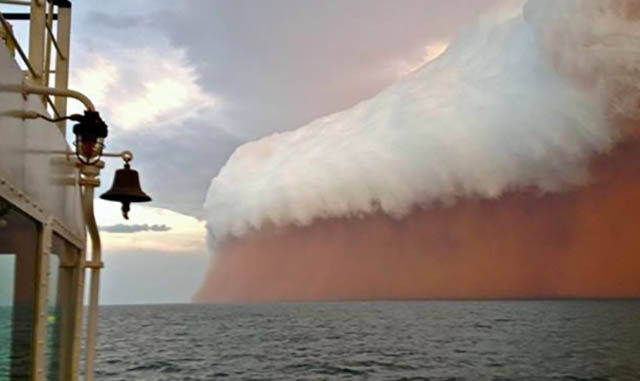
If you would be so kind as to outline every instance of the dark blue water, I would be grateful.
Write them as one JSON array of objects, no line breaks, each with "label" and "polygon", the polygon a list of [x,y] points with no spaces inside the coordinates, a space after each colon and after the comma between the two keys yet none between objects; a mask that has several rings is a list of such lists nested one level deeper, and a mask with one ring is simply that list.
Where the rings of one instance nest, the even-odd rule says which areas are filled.
[{"label": "dark blue water", "polygon": [[97,379],[108,380],[317,379],[360,379],[383,380],[433,379],[488,380],[528,379],[591,380],[640,380],[640,301],[530,301],[466,302],[385,302],[293,304],[108,306],[101,308],[100,335],[98,348]]}]

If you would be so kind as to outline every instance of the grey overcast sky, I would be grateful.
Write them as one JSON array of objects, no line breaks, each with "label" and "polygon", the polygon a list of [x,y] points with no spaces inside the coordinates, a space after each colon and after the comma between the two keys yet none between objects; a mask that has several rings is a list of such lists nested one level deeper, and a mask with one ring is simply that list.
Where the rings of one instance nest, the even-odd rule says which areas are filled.
[{"label": "grey overcast sky", "polygon": [[[204,274],[208,261],[203,222],[198,219],[210,181],[239,144],[276,132],[293,129],[318,117],[347,108],[387,87],[442,51],[453,36],[496,0],[323,0],[194,0],[186,1],[114,0],[106,2],[74,2],[71,87],[91,95],[111,127],[108,150],[130,149],[135,153],[134,168],[139,169],[145,190],[155,198],[153,204],[133,207],[129,228],[121,226],[117,205],[97,201],[98,219],[103,228],[106,267],[102,303],[188,302]],[[103,176],[103,190],[110,185],[112,172],[121,164],[111,160]]]}]

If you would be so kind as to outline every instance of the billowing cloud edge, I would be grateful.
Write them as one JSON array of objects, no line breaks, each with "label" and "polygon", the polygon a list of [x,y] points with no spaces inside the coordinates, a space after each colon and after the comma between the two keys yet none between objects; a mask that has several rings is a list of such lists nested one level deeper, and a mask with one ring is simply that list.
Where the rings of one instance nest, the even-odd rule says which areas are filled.
[{"label": "billowing cloud edge", "polygon": [[615,123],[624,119],[637,119],[638,71],[640,67],[640,54],[632,48],[640,43],[640,26],[637,18],[626,16],[619,5],[634,7],[629,1],[538,0],[500,9],[481,19],[454,41],[442,55],[376,96],[349,109],[317,120],[296,130],[272,135],[239,147],[211,183],[205,204],[209,241],[214,242],[227,236],[241,236],[268,223],[278,226],[287,224],[308,225],[315,219],[367,215],[378,211],[400,219],[415,207],[425,207],[435,202],[452,203],[459,197],[497,198],[507,191],[522,188],[535,188],[543,192],[555,192],[588,182],[587,162],[591,156],[609,151],[624,134]]}]

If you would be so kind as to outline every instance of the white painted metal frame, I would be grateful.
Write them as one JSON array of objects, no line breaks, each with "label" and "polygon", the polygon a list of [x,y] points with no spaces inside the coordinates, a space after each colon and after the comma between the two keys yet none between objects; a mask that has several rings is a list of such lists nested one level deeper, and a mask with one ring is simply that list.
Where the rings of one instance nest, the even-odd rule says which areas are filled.
[{"label": "white painted metal frame", "polygon": [[[1,25],[17,50],[28,71],[29,78],[33,83],[47,87],[50,83],[50,72],[51,54],[54,49],[56,53],[55,80],[55,88],[64,89],[68,87],[69,58],[70,52],[71,7],[57,7],[57,25],[55,37],[53,30],[53,22],[54,6],[52,2],[47,14],[45,0],[18,1],[14,0],[0,0],[0,4],[25,5],[30,7],[29,36],[29,48],[27,57],[4,17],[0,14]],[[66,115],[67,104],[65,96],[56,96],[54,103],[46,94],[43,98],[43,103],[48,105],[57,117]],[[66,132],[66,121],[61,121],[57,124],[64,136]]]},{"label": "white painted metal frame", "polygon": [[[32,357],[33,380],[44,380],[46,359],[44,357],[44,350],[46,343],[47,299],[49,264],[49,256],[51,252],[52,235],[56,233],[83,253],[86,243],[86,238],[75,234],[72,229],[56,218],[48,211],[6,179],[0,176],[0,196],[14,207],[27,215],[39,224],[38,249],[36,256],[36,289],[34,308],[34,328],[32,346],[33,350]],[[83,295],[84,291],[83,282],[84,271],[80,272],[80,280],[74,285],[76,298],[75,304],[74,339],[71,350],[73,355],[72,374],[77,377],[78,354],[80,349],[80,331],[82,320]],[[80,254],[76,265],[81,271],[84,265],[84,255]]]},{"label": "white painted metal frame", "polygon": [[[81,195],[86,230],[89,234],[92,244],[91,259],[87,262],[86,251],[86,236],[78,237],[71,229],[6,179],[0,177],[0,196],[38,222],[40,226],[38,241],[36,290],[35,319],[33,342],[33,379],[42,381],[45,376],[44,368],[45,364],[44,351],[46,334],[47,282],[49,255],[51,251],[52,235],[56,233],[78,248],[81,254],[77,264],[80,271],[76,287],[74,334],[72,353],[72,376],[77,380],[78,374],[84,293],[85,268],[91,269],[91,278],[87,333],[87,357],[85,367],[85,380],[92,380],[95,351],[95,339],[97,328],[97,317],[100,271],[103,265],[101,259],[101,242],[93,211],[93,198],[94,188],[99,185],[99,174],[105,163],[99,162],[98,165],[90,166],[78,164],[80,171],[78,182],[83,189]],[[67,97],[72,97],[83,103],[88,110],[94,111],[95,107],[89,98],[82,94],[68,89],[68,81],[71,8],[58,7],[57,35],[53,35],[53,5],[51,5],[47,17],[46,0],[32,0],[30,1],[0,1],[0,3],[30,6],[29,38],[28,59],[10,29],[9,24],[0,16],[3,26],[15,45],[28,70],[29,82],[25,81],[21,85],[11,84],[0,85],[0,91],[28,94],[38,94],[43,96],[43,103],[50,106],[54,114],[58,117],[66,115]],[[56,72],[55,87],[49,87],[51,54],[55,47],[56,53]],[[65,122],[59,122],[58,127],[65,136]],[[50,100],[49,95],[55,96],[55,104]]]},{"label": "white painted metal frame", "polygon": [[[86,349],[85,380],[92,380],[93,376],[95,353],[95,340],[97,328],[100,270],[103,266],[101,258],[101,241],[93,210],[94,188],[100,185],[99,176],[100,171],[105,165],[101,161],[93,165],[79,165],[81,175],[78,183],[84,188],[82,195],[82,201],[86,228],[92,242],[91,258],[89,262],[84,263],[84,267],[91,270],[90,296],[89,301]],[[44,327],[44,316],[41,308],[46,308],[46,276],[48,268],[48,258],[45,254],[45,249],[51,245],[51,230],[44,230],[44,235],[49,235],[48,239],[41,238],[41,243],[39,251],[39,263],[43,263],[39,268],[38,290],[40,295],[44,290],[44,303],[41,297],[37,297],[37,301],[36,326],[34,334],[34,367],[36,379],[42,379],[42,365],[44,361],[43,353]],[[95,107],[89,98],[79,92],[67,89],[58,89],[31,85],[24,83],[22,85],[0,84],[0,91],[28,94],[52,95],[75,98],[84,104],[88,110],[94,111]],[[50,223],[39,220],[46,228]],[[86,253],[86,241],[83,247],[83,253]],[[85,289],[81,289],[79,294],[83,295]],[[84,285],[84,274],[80,283]]]},{"label": "white painted metal frame", "polygon": [[81,237],[74,233],[72,229],[60,220],[54,217],[45,209],[18,188],[12,184],[6,179],[0,176],[0,196],[33,219],[41,223],[49,221],[52,227],[52,231],[56,233],[75,246],[79,248],[83,248],[86,242],[85,237]]}]

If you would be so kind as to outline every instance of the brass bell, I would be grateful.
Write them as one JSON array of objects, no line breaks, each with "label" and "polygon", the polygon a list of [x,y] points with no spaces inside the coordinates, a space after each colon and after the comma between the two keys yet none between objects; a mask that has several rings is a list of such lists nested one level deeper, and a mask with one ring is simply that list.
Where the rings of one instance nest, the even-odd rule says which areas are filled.
[{"label": "brass bell", "polygon": [[138,173],[137,171],[131,169],[129,163],[125,161],[124,169],[120,169],[116,171],[111,189],[100,196],[101,199],[118,202],[122,202],[122,211],[124,219],[128,219],[128,213],[130,209],[130,203],[135,202],[148,202],[152,200],[148,195],[141,190]]}]

